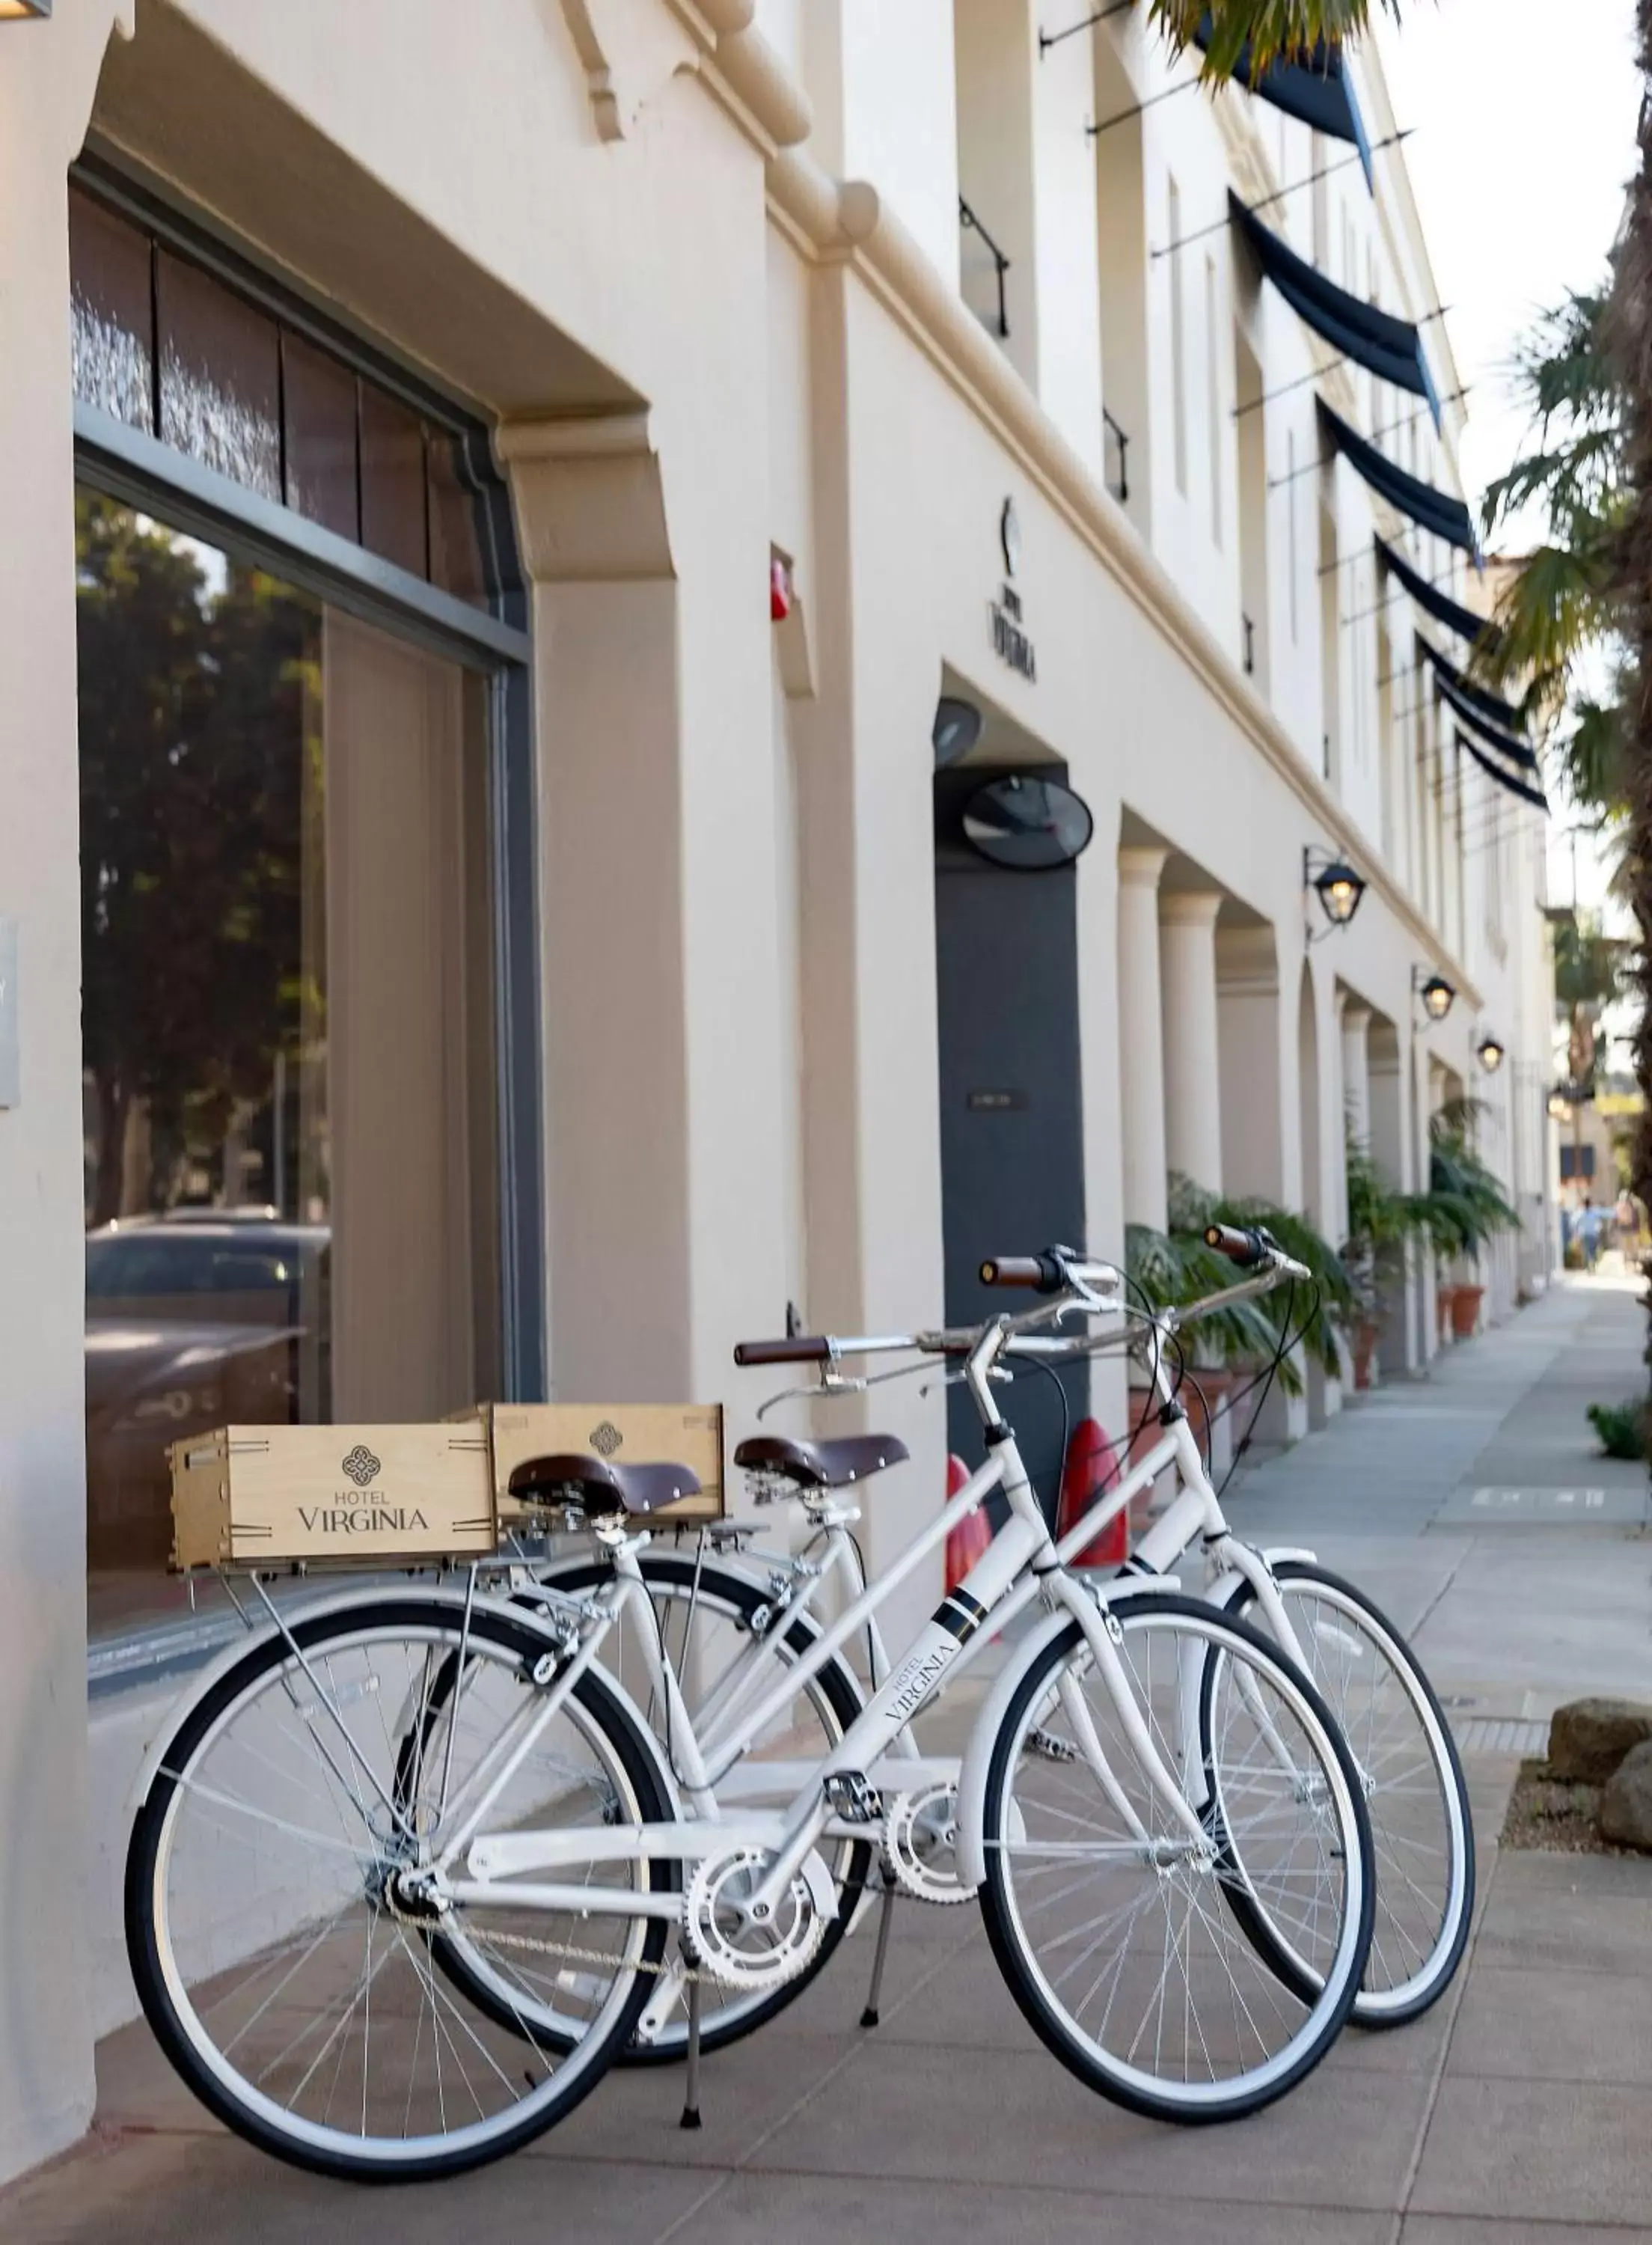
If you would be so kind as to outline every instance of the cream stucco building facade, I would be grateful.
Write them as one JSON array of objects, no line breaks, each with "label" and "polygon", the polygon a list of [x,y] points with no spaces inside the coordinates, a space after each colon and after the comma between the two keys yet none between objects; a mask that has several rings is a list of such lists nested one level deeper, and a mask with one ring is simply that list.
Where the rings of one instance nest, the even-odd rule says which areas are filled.
[{"label": "cream stucco building facade", "polygon": [[[245,512],[265,564],[391,632],[408,624],[486,683],[494,756],[478,940],[495,1024],[484,1047],[444,1049],[419,1097],[472,1063],[497,1082],[497,1163],[465,1283],[492,1291],[495,1384],[523,1394],[724,1399],[741,1432],[766,1389],[729,1345],[795,1306],[812,1327],[877,1332],[933,1320],[949,1285],[949,1116],[973,1056],[948,1058],[950,1028],[1009,993],[1032,1018],[1056,1006],[938,910],[938,698],[971,703],[983,721],[970,768],[1049,770],[1083,798],[1095,835],[1064,892],[1063,1012],[1039,1062],[1063,1083],[1075,1152],[1066,1204],[1097,1252],[1120,1252],[1127,1221],[1163,1224],[1168,1174],[1269,1197],[1340,1233],[1345,1114],[1398,1182],[1417,1184],[1444,1096],[1474,1089],[1488,1101],[1481,1143],[1527,1217],[1498,1252],[1486,1311],[1542,1281],[1550,1002],[1540,884],[1542,824],[1458,756],[1413,653],[1405,596],[1374,566],[1371,535],[1398,528],[1344,464],[1320,465],[1317,394],[1412,471],[1449,491],[1462,415],[1403,166],[1377,157],[1374,193],[1342,151],[1249,97],[1172,92],[1141,10],[1043,45],[1088,11],[1079,0],[60,0],[54,17],[0,25],[0,916],[17,930],[16,1102],[0,1110],[0,2174],[75,2137],[91,2113],[93,2036],[132,2008],[118,1953],[120,1796],[171,1685],[85,1699],[85,1062],[78,794],[76,482],[234,552],[240,502],[146,406],[121,427],[87,394],[71,275],[71,197],[188,230],[286,319],[484,432],[517,550],[513,591],[471,626],[402,567],[363,562],[310,533],[290,463]],[[1425,410],[1342,363],[1263,285],[1223,223],[1230,188],[1357,294],[1427,321],[1439,431]],[[915,1461],[868,1509],[873,1557],[940,1498],[944,1407],[907,1388],[879,1413]],[[1370,885],[1347,931],[1310,944],[1304,851],[1351,860]],[[1419,1266],[1382,1342],[1385,1368],[1418,1371],[1436,1346],[1432,1274]],[[1394,131],[1373,67],[1352,65],[1373,139]],[[1428,1023],[1413,999],[1419,974],[1442,973],[1457,1002]],[[454,1246],[402,1273],[438,1289]],[[1452,557],[1425,537],[1409,549],[1443,580]],[[1474,1053],[1493,1031],[1508,1053],[1483,1079]]]}]

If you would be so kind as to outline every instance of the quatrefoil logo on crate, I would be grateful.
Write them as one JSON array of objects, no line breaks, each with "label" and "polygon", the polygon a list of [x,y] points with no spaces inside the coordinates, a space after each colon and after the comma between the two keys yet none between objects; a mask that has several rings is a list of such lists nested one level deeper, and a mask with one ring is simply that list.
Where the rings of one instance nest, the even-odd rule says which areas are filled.
[{"label": "quatrefoil logo on crate", "polygon": [[366,1488],[382,1470],[382,1462],[365,1444],[357,1443],[344,1456],[342,1462],[342,1468],[357,1487]]},{"label": "quatrefoil logo on crate", "polygon": [[593,1449],[605,1459],[612,1457],[622,1445],[624,1436],[611,1421],[605,1419],[591,1432],[589,1439]]}]

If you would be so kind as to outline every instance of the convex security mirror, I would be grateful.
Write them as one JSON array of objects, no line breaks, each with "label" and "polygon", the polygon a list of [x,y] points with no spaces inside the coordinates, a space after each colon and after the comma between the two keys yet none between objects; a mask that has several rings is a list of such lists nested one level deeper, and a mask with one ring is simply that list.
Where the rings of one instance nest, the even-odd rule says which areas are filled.
[{"label": "convex security mirror", "polygon": [[972,796],[963,810],[964,837],[979,854],[996,865],[1013,870],[1049,871],[1073,862],[1087,848],[1093,834],[1093,818],[1087,804],[1068,788],[1053,781],[1017,774],[994,779]]}]

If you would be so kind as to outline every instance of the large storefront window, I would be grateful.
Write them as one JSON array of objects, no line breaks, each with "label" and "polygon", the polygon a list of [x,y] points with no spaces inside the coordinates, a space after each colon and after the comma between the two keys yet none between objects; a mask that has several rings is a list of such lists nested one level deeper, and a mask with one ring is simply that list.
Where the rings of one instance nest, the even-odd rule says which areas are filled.
[{"label": "large storefront window", "polygon": [[163,1578],[170,1540],[168,1445],[220,1423],[436,1417],[497,1390],[496,1207],[484,804],[485,692],[481,678],[89,490],[78,499],[84,979],[89,1539],[93,1628],[125,1624],[178,1603]]},{"label": "large storefront window", "polygon": [[90,1619],[115,1675],[138,1670],[201,1594],[168,1578],[171,1444],[220,1425],[427,1420],[533,1387],[538,1302],[521,1241],[537,1239],[531,749],[524,727],[525,600],[506,494],[482,422],[147,186],[87,159],[71,187],[80,716]]}]

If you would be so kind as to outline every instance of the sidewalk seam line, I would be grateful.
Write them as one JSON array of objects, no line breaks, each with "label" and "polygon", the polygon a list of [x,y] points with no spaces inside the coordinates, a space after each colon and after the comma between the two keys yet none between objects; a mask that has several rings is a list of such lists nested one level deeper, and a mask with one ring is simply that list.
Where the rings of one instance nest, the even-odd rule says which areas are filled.
[{"label": "sidewalk seam line", "polygon": [[1491,1906],[1502,1859],[1500,1843],[1494,1852],[1492,1866],[1479,1903],[1479,1922],[1473,1927],[1452,1996],[1450,2015],[1400,2190],[1388,2245],[1400,2245],[1422,2161],[1427,2137],[1438,2104],[1458,2025],[1483,1930]]},{"label": "sidewalk seam line", "polygon": [[[730,2167],[720,2171],[714,2185],[660,2233],[653,2245],[667,2245],[686,2223],[715,2199],[735,2177],[749,2170],[749,2161],[762,2147],[812,2101],[857,2058],[866,2046],[864,2035],[876,2030],[850,2029],[850,2035],[859,2037],[802,2094],[743,2149]],[[890,2009],[889,2018],[895,2018],[931,1981],[955,1964],[958,1954],[970,1944],[966,1936],[922,1976]]]}]

